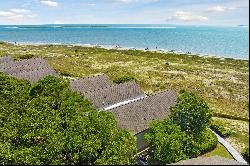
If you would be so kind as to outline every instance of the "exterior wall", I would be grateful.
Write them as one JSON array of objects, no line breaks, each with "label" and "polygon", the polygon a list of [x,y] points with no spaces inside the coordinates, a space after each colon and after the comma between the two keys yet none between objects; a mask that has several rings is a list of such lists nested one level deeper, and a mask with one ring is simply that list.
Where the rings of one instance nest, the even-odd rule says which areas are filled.
[{"label": "exterior wall", "polygon": [[143,136],[144,138],[144,136],[148,131],[149,130],[145,130],[135,135],[137,139],[137,148],[138,152],[139,152],[147,148],[148,146],[148,145],[144,139]]}]

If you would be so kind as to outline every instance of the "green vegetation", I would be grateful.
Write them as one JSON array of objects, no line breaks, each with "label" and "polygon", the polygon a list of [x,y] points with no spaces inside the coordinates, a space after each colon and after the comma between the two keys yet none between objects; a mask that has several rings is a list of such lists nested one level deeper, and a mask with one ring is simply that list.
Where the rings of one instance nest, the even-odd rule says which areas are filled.
[{"label": "green vegetation", "polygon": [[177,104],[173,107],[171,108],[171,112],[174,123],[175,123],[181,126],[182,131],[183,131],[189,134],[199,134],[203,132],[209,125],[212,117],[211,110],[210,112],[209,108],[204,100],[198,97],[191,93],[187,92],[183,92],[179,98],[177,100]]},{"label": "green vegetation", "polygon": [[232,131],[228,128],[225,127],[224,123],[218,120],[213,120],[211,124],[210,128],[222,137],[225,137],[223,138],[230,136],[232,133]]},{"label": "green vegetation", "polygon": [[163,53],[147,51],[129,50],[119,50],[113,49],[109,50],[101,48],[91,47],[56,45],[42,45],[38,46],[32,45],[22,45],[0,44],[0,56],[22,56],[28,54],[34,54],[35,57],[43,56],[48,62],[57,72],[64,73],[73,77],[83,77],[91,75],[105,73],[113,80],[124,75],[130,75],[135,77],[140,86],[148,94],[168,88],[173,88],[178,91],[182,89],[188,90],[196,95],[201,97],[208,103],[209,107],[217,112],[219,112],[246,117],[248,117],[248,110],[249,88],[248,84],[249,80],[249,61],[245,60],[222,59],[211,57],[203,57],[188,55],[181,55],[170,53]]},{"label": "green vegetation", "polygon": [[249,147],[248,147],[244,149],[242,153],[242,155],[247,162],[249,163]]},{"label": "green vegetation", "polygon": [[218,143],[215,149],[210,152],[209,152],[201,156],[204,157],[206,157],[217,156],[215,155],[223,157],[230,159],[234,159],[224,146],[219,143]]},{"label": "green vegetation", "polygon": [[[13,57],[24,56],[27,54],[33,54],[35,58],[42,56],[56,71],[66,76],[75,77],[83,77],[98,74],[105,73],[113,80],[125,75],[133,76],[146,94],[151,94],[157,91],[172,88],[178,91],[184,89],[204,99],[213,112],[223,113],[217,115],[221,118],[212,118],[217,119],[226,125],[225,127],[234,132],[227,139],[238,151],[242,151],[245,147],[249,145],[249,121],[241,121],[240,119],[248,119],[249,115],[249,60],[235,60],[231,58],[226,58],[204,57],[189,55],[181,55],[169,53],[162,53],[149,51],[106,49],[94,47],[86,47],[67,45],[42,45],[38,46],[32,45],[16,45],[0,42],[0,56],[5,56],[9,55]],[[229,119],[223,114],[231,115],[234,117],[239,116],[240,118],[237,117],[238,120]]]},{"label": "green vegetation", "polygon": [[34,54],[24,54],[26,55],[23,55],[19,56],[21,55],[15,56],[14,55],[14,60],[19,60],[30,59],[34,57]]},{"label": "green vegetation", "polygon": [[113,82],[118,84],[128,82],[132,80],[135,80],[135,77],[128,75],[123,75],[125,76],[121,76],[114,79]]},{"label": "green vegetation", "polygon": [[136,145],[134,136],[129,132],[118,128],[115,120],[111,113],[95,111],[90,102],[80,95],[72,91],[69,87],[69,81],[59,78],[49,76],[32,85],[28,82],[23,80],[18,80],[0,73],[0,152],[0,164],[6,165],[27,164],[35,165],[73,164],[134,164],[134,156],[136,153]]},{"label": "green vegetation", "polygon": [[[213,117],[213,121],[212,124],[217,124],[220,128],[224,128],[221,130],[226,132],[224,133],[228,136],[224,139],[227,141],[239,152],[244,151],[242,150],[249,146],[249,122],[239,120],[227,119],[223,118]],[[231,134],[226,134],[228,132]]]},{"label": "green vegetation", "polygon": [[186,136],[181,130],[180,126],[177,125],[173,123],[171,119],[166,119],[165,121],[161,122],[162,121],[157,121],[153,122],[150,126],[150,133],[145,135],[145,139],[150,143],[150,149],[151,153],[149,154],[154,160],[158,160],[162,162],[163,163],[173,163],[183,159],[186,159],[187,157],[183,151],[183,143],[182,143]]},{"label": "green vegetation", "polygon": [[171,115],[163,121],[158,121],[154,122],[150,125],[149,132],[145,136],[145,140],[149,143],[150,153],[151,157],[155,160],[158,160],[163,163],[171,163],[179,161],[183,159],[191,158],[196,157],[207,152],[213,150],[217,146],[218,142],[217,138],[208,128],[211,118],[211,113],[207,105],[203,100],[188,92],[184,92],[178,97],[177,104],[171,108]]}]

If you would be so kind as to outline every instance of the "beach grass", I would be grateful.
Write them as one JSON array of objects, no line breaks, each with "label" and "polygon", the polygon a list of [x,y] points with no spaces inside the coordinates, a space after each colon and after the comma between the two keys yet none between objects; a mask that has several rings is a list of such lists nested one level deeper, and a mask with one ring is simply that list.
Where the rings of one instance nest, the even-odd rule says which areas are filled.
[{"label": "beach grass", "polygon": [[182,55],[167,53],[149,52],[134,50],[117,50],[113,49],[109,50],[101,48],[75,46],[55,45],[42,45],[38,46],[32,45],[14,45],[5,43],[0,45],[0,56],[12,55],[16,59],[33,56],[35,57],[40,56],[44,57],[50,65],[63,75],[75,77],[83,77],[103,73],[107,74],[113,80],[123,75],[129,75],[135,77],[140,86],[148,95],[158,91],[170,88],[174,88],[178,91],[182,89],[188,90],[200,96],[205,99],[214,111],[247,117],[248,115],[249,84],[248,86],[249,76],[248,68],[249,60],[236,60],[229,58],[224,58],[206,57],[187,55]]},{"label": "beach grass", "polygon": [[241,152],[244,148],[249,147],[249,122],[238,120],[229,119],[216,117],[213,117],[213,119],[215,122],[219,122],[219,124],[222,124],[226,129],[230,130],[232,134],[228,137],[224,139],[229,142],[238,152]]}]

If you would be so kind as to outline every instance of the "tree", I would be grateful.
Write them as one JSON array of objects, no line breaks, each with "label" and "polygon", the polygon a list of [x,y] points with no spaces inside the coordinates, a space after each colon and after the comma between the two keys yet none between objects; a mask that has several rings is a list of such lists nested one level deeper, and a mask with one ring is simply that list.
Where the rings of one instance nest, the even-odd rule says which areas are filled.
[{"label": "tree", "polygon": [[183,140],[185,140],[186,136],[186,135],[183,131],[182,133],[180,126],[177,126],[179,125],[173,123],[173,121],[169,118],[168,118],[162,122],[160,121],[156,121],[151,124],[150,125],[149,133],[145,134],[145,139],[149,144],[150,149],[151,153],[153,151],[151,154],[154,159],[159,160],[164,163],[173,163],[183,159],[186,159],[188,157],[184,154],[183,149]]},{"label": "tree", "polygon": [[31,86],[27,81],[18,80],[0,73],[0,164],[92,164],[130,164],[135,162],[133,157],[136,153],[136,145],[134,136],[130,132],[119,129],[115,120],[112,114],[107,112],[99,112],[95,110],[87,99],[70,89],[68,80],[49,76]]},{"label": "tree", "polygon": [[211,120],[211,114],[207,105],[202,99],[198,98],[192,94],[187,92],[184,92],[178,97],[176,105],[170,109],[171,113],[167,118],[162,121],[156,121],[151,124],[149,129],[149,133],[144,137],[149,144],[150,150],[154,152],[150,154],[154,159],[159,160],[164,163],[172,163],[184,159],[195,157],[205,152],[210,151],[215,148],[218,142],[217,137],[207,128]]},{"label": "tree", "polygon": [[173,107],[171,109],[171,116],[173,119],[174,123],[175,123],[181,126],[182,131],[184,131],[189,134],[199,134],[203,132],[209,125],[211,121],[212,116],[211,112],[209,108],[204,100],[198,97],[197,97],[193,94],[188,92],[184,92],[179,96],[177,100],[177,104]]}]

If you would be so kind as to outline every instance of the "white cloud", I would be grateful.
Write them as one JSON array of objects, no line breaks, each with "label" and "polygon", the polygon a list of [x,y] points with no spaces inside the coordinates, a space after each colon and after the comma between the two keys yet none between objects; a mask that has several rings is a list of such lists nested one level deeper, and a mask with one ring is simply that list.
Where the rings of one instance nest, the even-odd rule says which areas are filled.
[{"label": "white cloud", "polygon": [[23,9],[19,9],[13,8],[15,9],[10,9],[10,11],[14,13],[25,14],[31,12],[29,10]]},{"label": "white cloud", "polygon": [[34,14],[31,14],[29,10],[23,9],[10,9],[7,11],[0,11],[0,17],[6,18],[7,20],[14,21],[20,21],[26,18],[34,18],[38,15]]},{"label": "white cloud", "polygon": [[184,21],[204,21],[208,20],[208,18],[204,16],[196,15],[195,15],[190,12],[181,11],[177,11],[174,15],[168,18],[167,17],[167,21],[175,20]]},{"label": "white cloud", "polygon": [[210,12],[223,12],[231,10],[235,10],[238,8],[234,7],[230,7],[218,6],[212,6],[214,7],[210,7],[205,11]]},{"label": "white cloud", "polygon": [[58,5],[58,3],[54,1],[48,0],[41,0],[40,3],[42,3],[42,4],[47,6],[50,7],[57,7]]}]

